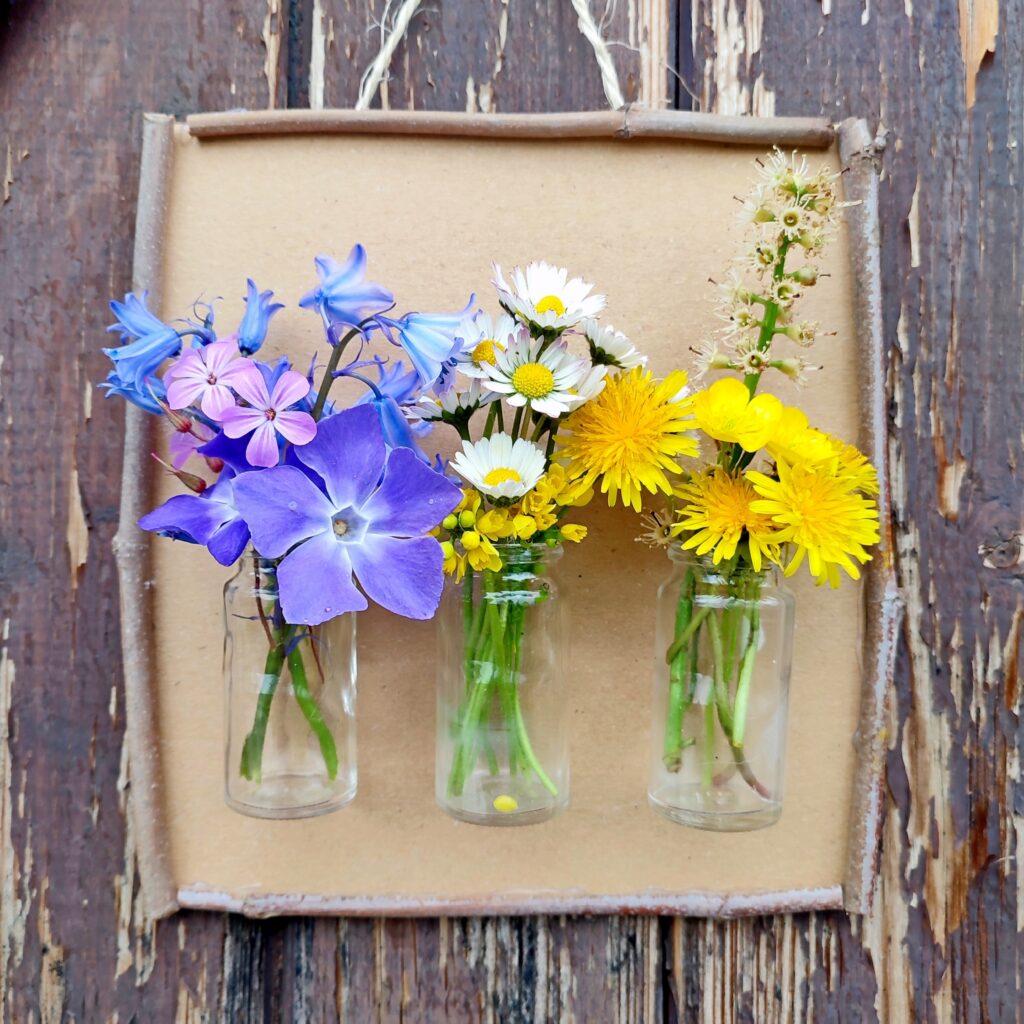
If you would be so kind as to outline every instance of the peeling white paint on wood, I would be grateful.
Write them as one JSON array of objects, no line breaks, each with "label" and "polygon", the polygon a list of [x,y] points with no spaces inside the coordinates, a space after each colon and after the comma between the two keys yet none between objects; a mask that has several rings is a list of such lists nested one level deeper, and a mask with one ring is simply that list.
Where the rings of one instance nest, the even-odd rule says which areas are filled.
[{"label": "peeling white paint on wood", "polygon": [[282,21],[281,10],[281,0],[267,0],[267,9],[263,24],[262,37],[265,47],[264,74],[267,84],[268,94],[267,103],[268,109],[274,109],[276,105],[276,99],[281,38]]},{"label": "peeling white paint on wood", "polygon": [[327,52],[334,41],[334,19],[326,15],[323,9],[323,0],[314,0],[312,16],[310,65],[309,74],[309,104],[311,109],[323,109],[325,105],[326,73],[326,62]]},{"label": "peeling white paint on wood", "polygon": [[88,556],[89,530],[83,507],[78,472],[76,468],[71,471],[68,488],[68,510],[67,543],[70,567],[70,580],[73,588],[77,587],[80,570],[85,566]]}]

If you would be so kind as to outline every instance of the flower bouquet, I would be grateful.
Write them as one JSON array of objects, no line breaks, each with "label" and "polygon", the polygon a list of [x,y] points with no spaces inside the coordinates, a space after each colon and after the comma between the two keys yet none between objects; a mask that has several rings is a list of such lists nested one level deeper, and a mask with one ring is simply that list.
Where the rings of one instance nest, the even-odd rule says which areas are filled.
[{"label": "flower bouquet", "polygon": [[454,427],[462,443],[450,466],[465,482],[461,503],[441,524],[442,547],[451,581],[441,608],[436,795],[439,804],[457,818],[481,823],[520,824],[543,820],[567,804],[569,779],[564,648],[565,610],[554,570],[564,541],[582,541],[587,528],[567,520],[573,510],[590,502],[598,472],[572,460],[567,431],[622,377],[643,373],[644,360],[624,335],[596,319],[606,303],[587,283],[543,262],[512,273],[510,284],[497,266],[493,277],[502,313],[493,319],[482,310],[465,323],[453,371],[460,382],[422,401],[421,417]]},{"label": "flower bouquet", "polygon": [[725,346],[706,345],[700,355],[700,372],[733,372],[692,396],[691,410],[700,435],[713,451],[713,460],[675,486],[676,517],[653,519],[653,539],[671,545],[674,571],[659,593],[652,764],[649,797],[656,809],[681,822],[717,829],[748,829],[770,824],[781,814],[787,696],[795,602],[778,580],[779,569],[788,577],[805,563],[818,584],[840,585],[840,570],[855,580],[878,538],[877,473],[862,452],[842,440],[813,428],[803,412],[758,389],[771,370],[799,382],[810,369],[801,358],[776,351],[779,342],[808,346],[818,332],[817,325],[795,319],[800,293],[819,279],[815,260],[825,243],[838,207],[834,176],[822,169],[812,174],[804,160],[776,152],[762,168],[762,179],[744,206],[756,236],[743,273],[734,274],[725,287]]},{"label": "flower bouquet", "polygon": [[[142,528],[204,547],[224,566],[239,562],[238,575],[225,588],[225,672],[227,688],[226,798],[234,809],[262,817],[298,817],[332,810],[354,797],[356,786],[354,727],[355,668],[354,615],[372,602],[413,620],[433,617],[442,591],[444,555],[431,532],[463,497],[419,449],[414,428],[401,410],[438,379],[464,314],[387,316],[393,297],[382,287],[364,281],[365,252],[357,245],[345,265],[318,258],[319,283],[299,304],[319,314],[330,353],[324,371],[297,372],[285,357],[272,364],[255,359],[279,304],[249,281],[243,321],[231,334],[217,335],[213,307],[196,305],[193,318],[166,324],[148,309],[145,293],[111,304],[123,345],[105,350],[115,364],[104,386],[169,423],[170,471],[189,492],[172,497],[140,520]],[[413,368],[365,357],[365,346],[377,338],[406,352]],[[346,406],[330,401],[331,384],[342,376],[362,386],[362,394]]]}]

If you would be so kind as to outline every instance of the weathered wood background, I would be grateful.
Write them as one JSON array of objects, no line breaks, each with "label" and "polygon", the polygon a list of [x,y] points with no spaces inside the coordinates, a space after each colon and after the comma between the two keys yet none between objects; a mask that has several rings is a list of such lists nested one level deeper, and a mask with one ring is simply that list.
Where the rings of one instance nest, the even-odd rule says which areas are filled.
[{"label": "weathered wood background", "polygon": [[[141,111],[177,113],[243,106],[351,105],[379,38],[371,23],[385,12],[382,0],[0,0],[0,588],[0,812],[3,864],[0,1001],[8,1021],[705,1021],[1010,1021],[1020,1019],[1024,905],[1016,850],[1024,836],[1020,711],[1021,627],[1024,616],[1024,324],[1022,314],[1024,130],[1024,0],[621,0],[609,6],[606,26],[627,96],[653,93],[638,54],[644,28],[667,18],[670,105],[731,113],[865,115],[883,133],[883,271],[899,576],[909,603],[889,730],[887,809],[876,911],[864,920],[834,913],[719,923],[687,919],[279,920],[262,923],[213,914],[184,914],[151,928],[141,918],[126,804],[117,594],[111,550],[117,515],[122,408],[99,397],[106,298],[129,287]],[[601,82],[568,0],[426,0],[395,58],[382,101],[392,107],[534,111],[602,107]]]}]

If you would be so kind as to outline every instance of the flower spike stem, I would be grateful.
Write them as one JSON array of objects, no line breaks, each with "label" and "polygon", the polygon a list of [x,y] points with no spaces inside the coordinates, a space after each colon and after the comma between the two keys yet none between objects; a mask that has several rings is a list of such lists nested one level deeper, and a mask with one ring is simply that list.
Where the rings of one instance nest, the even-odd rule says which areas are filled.
[{"label": "flower spike stem", "polygon": [[[726,573],[726,582],[713,584],[709,592],[690,569],[680,587],[674,627],[674,638],[665,655],[669,668],[668,702],[662,759],[667,771],[680,771],[685,750],[700,743],[699,761],[702,784],[708,790],[725,784],[735,772],[762,798],[770,801],[772,794],[759,780],[746,757],[744,746],[760,631],[759,601],[762,584],[760,578],[736,578]],[[727,743],[732,761],[727,770],[715,773],[716,743],[719,728]],[[709,679],[709,692],[702,698],[696,697],[700,665]],[[703,712],[699,720],[687,714],[697,699],[703,700]],[[688,722],[699,727],[700,736],[686,735]]]}]

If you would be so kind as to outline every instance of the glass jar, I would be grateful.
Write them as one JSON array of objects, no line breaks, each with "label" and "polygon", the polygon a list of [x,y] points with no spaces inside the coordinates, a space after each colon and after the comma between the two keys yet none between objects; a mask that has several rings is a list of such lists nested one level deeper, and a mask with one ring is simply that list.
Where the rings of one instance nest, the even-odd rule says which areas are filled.
[{"label": "glass jar", "polygon": [[318,626],[295,626],[284,621],[278,598],[276,564],[249,552],[241,559],[238,572],[224,588],[225,626],[224,663],[226,712],[225,799],[230,807],[249,816],[280,819],[315,816],[340,808],[352,800],[357,788],[355,721],[356,659],[354,614],[342,615]]},{"label": "glass jar", "polygon": [[447,813],[460,820],[487,825],[523,825],[548,820],[568,804],[569,795],[568,700],[566,688],[567,609],[550,570],[563,553],[561,547],[526,543],[495,544],[503,563],[499,571],[467,569],[461,582],[448,581],[438,615],[439,639],[436,760],[436,801]]},{"label": "glass jar", "polygon": [[777,566],[757,572],[741,565],[711,565],[674,545],[669,551],[673,570],[658,591],[649,795],[651,806],[668,818],[684,824],[719,831],[751,830],[773,824],[782,812],[789,680],[791,667],[795,601],[780,581]]}]

